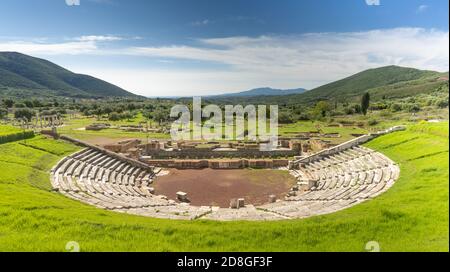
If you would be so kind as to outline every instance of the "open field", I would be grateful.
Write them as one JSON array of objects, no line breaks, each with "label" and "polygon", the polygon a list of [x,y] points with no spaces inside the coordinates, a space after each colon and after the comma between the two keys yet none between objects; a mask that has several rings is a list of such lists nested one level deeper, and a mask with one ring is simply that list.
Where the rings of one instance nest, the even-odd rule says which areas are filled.
[{"label": "open field", "polygon": [[275,194],[279,200],[283,197],[296,182],[295,178],[286,171],[265,169],[261,170],[257,169],[220,170],[207,168],[199,170],[181,170],[171,169],[168,175],[156,178],[154,186],[158,194],[165,195],[174,199],[178,191],[187,192],[192,205],[199,206],[219,206],[224,208],[228,208],[230,203],[230,199],[237,198],[245,198],[246,204],[259,205],[267,203],[270,195]]},{"label": "open field", "polygon": [[412,126],[406,131],[383,136],[369,143],[368,147],[380,151],[399,163],[401,170],[401,177],[389,191],[376,199],[334,214],[306,219],[275,222],[255,222],[173,221],[140,217],[105,211],[68,199],[61,195],[50,191],[49,170],[61,158],[75,151],[79,148],[67,143],[38,137],[27,141],[27,145],[17,142],[0,145],[0,251],[64,251],[67,241],[78,241],[82,251],[363,251],[367,241],[378,241],[382,251],[448,251],[449,232],[448,175],[448,122],[434,124],[421,124]]},{"label": "open field", "polygon": [[9,125],[4,125],[0,124],[0,136],[8,135],[13,134],[19,133],[23,131],[19,128]]}]

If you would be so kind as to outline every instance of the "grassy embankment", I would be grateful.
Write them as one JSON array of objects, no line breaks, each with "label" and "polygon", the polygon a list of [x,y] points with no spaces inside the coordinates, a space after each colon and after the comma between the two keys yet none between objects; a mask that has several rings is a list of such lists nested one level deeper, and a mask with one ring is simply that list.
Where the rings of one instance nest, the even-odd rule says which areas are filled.
[{"label": "grassy embankment", "polygon": [[390,190],[378,198],[337,213],[300,220],[273,222],[250,222],[174,221],[140,217],[105,211],[68,199],[57,193],[51,192],[48,171],[60,158],[79,149],[71,144],[38,137],[27,141],[27,146],[17,142],[0,145],[0,251],[64,251],[67,241],[78,241],[82,251],[364,251],[367,241],[378,241],[382,251],[449,251],[449,236],[448,151],[449,147],[448,132],[448,122],[436,124],[423,124],[410,126],[407,131],[383,136],[367,144],[371,148],[378,150],[400,164],[402,176]]}]

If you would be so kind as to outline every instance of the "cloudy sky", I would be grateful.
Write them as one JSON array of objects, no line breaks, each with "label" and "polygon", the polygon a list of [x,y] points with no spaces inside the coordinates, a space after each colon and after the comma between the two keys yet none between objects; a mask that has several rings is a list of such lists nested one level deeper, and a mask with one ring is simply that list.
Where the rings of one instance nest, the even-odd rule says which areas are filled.
[{"label": "cloudy sky", "polygon": [[313,88],[366,69],[392,64],[431,70],[448,71],[449,59],[448,0],[293,0],[227,0],[220,1],[198,0],[79,0],[80,5],[67,5],[77,0],[3,0],[0,12],[0,51],[15,51],[47,59],[75,72],[89,74],[108,81],[135,93],[150,96],[181,96],[215,94],[240,91],[258,87],[289,88]]}]

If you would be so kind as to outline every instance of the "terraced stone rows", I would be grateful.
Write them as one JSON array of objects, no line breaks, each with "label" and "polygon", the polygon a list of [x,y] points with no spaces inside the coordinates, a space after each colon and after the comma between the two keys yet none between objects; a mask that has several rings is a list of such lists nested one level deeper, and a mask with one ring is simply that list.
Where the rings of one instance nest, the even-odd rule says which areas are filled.
[{"label": "terraced stone rows", "polygon": [[151,215],[155,217],[168,218],[193,219],[210,211],[210,209],[205,207],[193,207],[175,203],[175,201],[169,200],[164,196],[153,195],[150,190],[150,186],[156,174],[152,171],[131,165],[130,163],[113,158],[99,151],[91,149],[85,149],[71,156],[65,158],[56,165],[52,171],[52,184],[54,189],[71,198],[100,208],[135,214],[146,215]]},{"label": "terraced stone rows", "polygon": [[151,217],[192,220],[200,218],[216,220],[277,220],[307,217],[317,215],[330,213],[347,208],[379,195],[391,187],[399,175],[399,167],[384,155],[363,147],[355,147],[336,154],[303,165],[298,169],[291,169],[290,173],[298,179],[299,185],[314,181],[315,185],[307,191],[292,190],[285,199],[258,207],[248,205],[240,209],[229,209],[214,207],[198,207],[183,203],[178,203],[163,196],[153,195],[150,186],[156,177],[155,172],[148,168],[136,167],[127,161],[118,159],[96,150],[88,148],[64,159],[57,164],[52,171],[52,184],[55,189],[68,197],[105,209],[109,209],[119,212]]}]

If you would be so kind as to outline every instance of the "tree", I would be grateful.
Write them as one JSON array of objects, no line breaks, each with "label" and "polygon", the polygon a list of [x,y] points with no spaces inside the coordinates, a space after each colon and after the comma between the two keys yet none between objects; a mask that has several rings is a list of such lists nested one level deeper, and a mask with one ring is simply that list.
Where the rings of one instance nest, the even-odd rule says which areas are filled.
[{"label": "tree", "polygon": [[151,120],[153,118],[153,114],[151,110],[144,110],[142,113],[144,117],[148,120]]},{"label": "tree", "polygon": [[0,108],[0,119],[4,119],[3,118],[7,117],[8,113],[8,110],[3,108]]},{"label": "tree", "polygon": [[14,114],[15,118],[18,119],[24,118],[28,120],[28,121],[32,121],[31,120],[34,115],[34,112],[31,110],[27,108],[23,108],[23,109],[16,110]]},{"label": "tree", "polygon": [[317,103],[313,110],[314,114],[315,115],[320,118],[324,117],[328,114],[327,113],[331,111],[331,107],[329,103],[325,101],[321,101]]},{"label": "tree", "polygon": [[366,115],[367,113],[367,111],[370,105],[370,95],[367,91],[362,97],[361,102],[361,109],[363,114]]},{"label": "tree", "polygon": [[121,120],[122,116],[118,113],[116,112],[112,112],[109,116],[109,120],[112,121],[117,121]]},{"label": "tree", "polygon": [[34,107],[33,102],[32,102],[28,100],[27,100],[22,103],[24,103],[26,107],[31,108],[33,108]]},{"label": "tree", "polygon": [[97,108],[94,110],[94,114],[97,116],[97,120],[100,120],[103,113],[103,110],[101,108]]},{"label": "tree", "polygon": [[285,112],[281,112],[279,115],[279,123],[282,124],[289,124],[294,122],[292,117],[292,113]]},{"label": "tree", "polygon": [[12,108],[14,105],[14,101],[10,99],[5,99],[3,102],[7,109],[10,108]]}]

